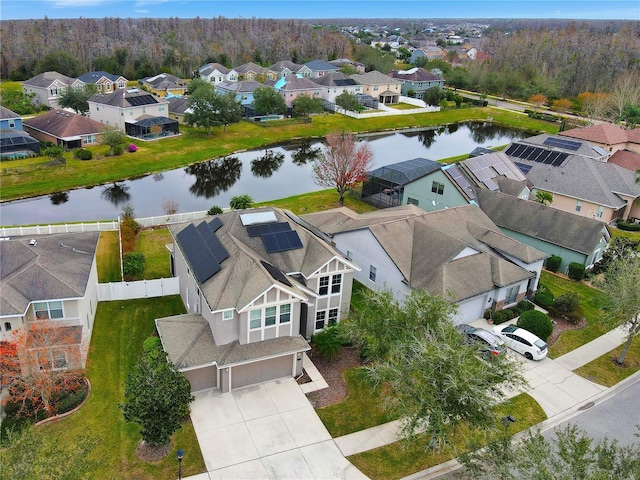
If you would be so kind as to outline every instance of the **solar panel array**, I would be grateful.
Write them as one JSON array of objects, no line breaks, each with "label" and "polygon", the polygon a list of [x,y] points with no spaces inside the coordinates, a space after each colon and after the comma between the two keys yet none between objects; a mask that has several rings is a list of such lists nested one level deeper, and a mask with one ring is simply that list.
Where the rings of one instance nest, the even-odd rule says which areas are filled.
[{"label": "solar panel array", "polygon": [[505,153],[510,156],[535,162],[547,164],[555,166],[562,166],[569,155],[568,153],[548,150],[538,147],[514,143],[507,149]]},{"label": "solar panel array", "polygon": [[524,175],[527,175],[531,169],[532,167],[532,165],[525,164],[518,162],[514,162],[515,165],[521,170]]},{"label": "solar panel array", "polygon": [[274,266],[266,262],[261,260],[261,263],[273,278],[281,283],[282,283],[291,287],[292,285],[283,272],[282,272]]},{"label": "solar panel array", "polygon": [[495,177],[501,175],[513,180],[520,181],[525,181],[526,179],[519,170],[515,167],[511,161],[505,161],[503,156],[495,154],[490,154],[471,158],[463,162],[464,166],[481,182]]},{"label": "solar panel array", "polygon": [[582,146],[582,142],[568,140],[554,137],[549,137],[542,143],[545,145],[565,149],[565,150],[576,151]]},{"label": "solar panel array", "polygon": [[138,95],[134,96],[129,96],[125,98],[131,106],[137,106],[154,104],[158,103],[156,99],[151,95]]},{"label": "solar panel array", "polygon": [[334,82],[335,86],[347,86],[358,85],[358,84],[355,80],[351,79],[336,79],[332,81]]},{"label": "solar panel array", "polygon": [[471,199],[475,199],[475,193],[467,179],[461,171],[457,165],[452,165],[445,170],[450,174],[452,179]]},{"label": "solar panel array", "polygon": [[292,230],[265,234],[261,236],[264,246],[268,253],[274,253],[297,249],[302,248],[303,246],[297,232]]},{"label": "solar panel array", "polygon": [[268,233],[274,233],[286,231],[292,230],[291,229],[288,222],[277,222],[273,223],[268,223],[264,224],[250,225],[246,227],[249,237],[254,237],[261,236]]},{"label": "solar panel array", "polygon": [[222,269],[220,265],[230,255],[214,232],[223,225],[219,218],[215,217],[212,221],[200,223],[197,227],[193,224],[190,224],[177,234],[177,239],[181,246],[200,284],[206,281]]}]

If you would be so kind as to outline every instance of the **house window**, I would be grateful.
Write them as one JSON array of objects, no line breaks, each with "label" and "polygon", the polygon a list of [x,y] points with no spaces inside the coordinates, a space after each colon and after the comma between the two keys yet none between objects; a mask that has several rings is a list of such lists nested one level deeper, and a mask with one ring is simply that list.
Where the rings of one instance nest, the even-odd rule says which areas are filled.
[{"label": "house window", "polygon": [[12,330],[12,326],[10,322],[6,322],[5,321],[4,326],[6,332],[10,332]]},{"label": "house window", "polygon": [[351,261],[352,259],[353,261],[353,253],[351,251],[347,251],[346,254],[346,258]]},{"label": "house window", "polygon": [[331,292],[332,294],[339,293],[340,293],[341,289],[342,278],[342,274],[336,274],[338,275],[333,275],[332,281]]},{"label": "house window", "polygon": [[319,281],[319,294],[322,295],[327,295],[328,293],[329,280],[329,276],[324,276],[326,277],[321,277]]},{"label": "house window", "polygon": [[291,314],[291,306],[290,304],[280,305],[280,323],[286,323],[290,322]]},{"label": "house window", "polygon": [[273,306],[274,307],[267,307],[265,310],[265,326],[272,326],[276,324],[276,315],[277,307]]},{"label": "house window", "polygon": [[250,311],[250,329],[259,329],[261,326],[261,319],[262,311],[260,310],[254,310]]},{"label": "house window", "polygon": [[432,193],[436,193],[437,194],[442,195],[444,190],[444,184],[436,181],[435,180],[432,184]]},{"label": "house window", "polygon": [[510,304],[512,304],[516,302],[519,288],[518,286],[514,286],[507,289],[505,299],[505,305]]},{"label": "house window", "polygon": [[15,126],[15,122],[11,121],[9,123],[9,127],[12,128],[16,127]]},{"label": "house window", "polygon": [[599,206],[596,215],[597,218],[602,218],[604,210],[604,208],[603,206]]},{"label": "house window", "polygon": [[582,201],[580,200],[578,200],[576,204],[576,209],[575,207],[576,212],[580,212],[582,207]]},{"label": "house window", "polygon": [[57,319],[64,318],[63,306],[61,301],[53,301],[51,302],[40,302],[34,303],[34,308],[36,319],[40,320],[47,319]]},{"label": "house window", "polygon": [[324,311],[320,311],[316,313],[315,330],[320,330],[324,328],[325,324],[326,312]]},{"label": "house window", "polygon": [[376,275],[377,271],[376,267],[375,267],[371,265],[370,268],[369,279],[374,282],[376,281]]},{"label": "house window", "polygon": [[410,204],[418,206],[419,204],[419,200],[415,199],[411,197],[408,197],[407,199],[407,203]]},{"label": "house window", "polygon": [[158,110],[160,111],[164,111],[165,109],[165,105],[161,105],[163,104],[159,105]]},{"label": "house window", "polygon": [[227,310],[223,312],[222,316],[224,321],[227,321],[233,319],[233,310]]},{"label": "house window", "polygon": [[338,315],[338,310],[339,309],[335,308],[334,309],[330,309],[328,313],[328,324],[330,325],[334,325],[337,323]]},{"label": "house window", "polygon": [[68,364],[66,356],[66,352],[62,349],[56,349],[52,351],[41,350],[37,352],[37,359],[39,366],[39,370],[55,370],[66,369]]}]

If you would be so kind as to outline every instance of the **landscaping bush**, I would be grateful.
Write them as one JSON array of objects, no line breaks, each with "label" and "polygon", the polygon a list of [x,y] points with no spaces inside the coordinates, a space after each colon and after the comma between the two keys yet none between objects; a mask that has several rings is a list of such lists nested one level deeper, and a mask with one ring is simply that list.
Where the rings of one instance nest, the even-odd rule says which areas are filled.
[{"label": "landscaping bush", "polygon": [[514,309],[506,309],[504,310],[499,310],[493,311],[492,316],[493,322],[497,325],[503,323],[512,319],[516,317],[519,313]]},{"label": "landscaping bush", "polygon": [[520,314],[524,312],[529,311],[535,309],[535,305],[531,302],[527,300],[522,300],[514,307],[516,311]]},{"label": "landscaping bush", "polygon": [[311,340],[320,356],[327,359],[334,360],[343,345],[342,335],[338,326],[336,325],[331,326],[327,327],[322,331],[312,336]]},{"label": "landscaping bush", "polygon": [[584,315],[583,310],[579,303],[579,298],[577,294],[573,292],[568,292],[555,299],[555,301],[551,310],[553,315],[563,317],[568,321],[575,324],[580,322]]},{"label": "landscaping bush", "polygon": [[616,225],[619,229],[627,231],[640,231],[640,224],[633,223],[629,222],[625,222],[620,220],[616,222]]},{"label": "landscaping bush", "polygon": [[246,209],[250,208],[253,204],[253,200],[251,196],[247,194],[242,194],[244,195],[240,195],[232,197],[230,201],[230,207],[233,209]]},{"label": "landscaping bush", "polygon": [[92,152],[89,150],[82,148],[78,148],[73,151],[73,153],[74,157],[80,160],[91,160],[92,158]]},{"label": "landscaping bush", "polygon": [[576,262],[569,263],[568,272],[568,276],[571,280],[580,281],[584,278],[585,274],[585,266],[581,264]]},{"label": "landscaping bush", "polygon": [[161,347],[161,341],[159,337],[154,336],[147,338],[143,343],[143,351],[147,353],[157,349]]},{"label": "landscaping bush", "polygon": [[553,306],[555,299],[554,295],[552,293],[548,288],[541,284],[539,284],[538,289],[534,298],[534,302],[541,307],[548,310]]},{"label": "landscaping bush", "polygon": [[553,325],[551,319],[545,314],[537,310],[531,310],[521,314],[517,322],[517,326],[526,330],[536,335],[545,341],[546,341],[553,331]]},{"label": "landscaping bush", "polygon": [[213,206],[207,211],[207,215],[211,215],[209,216],[221,214],[223,213],[223,209],[221,207],[217,206]]},{"label": "landscaping bush", "polygon": [[137,146],[134,144],[130,144],[127,148],[127,150],[131,153],[133,153],[137,151]]},{"label": "landscaping bush", "polygon": [[117,145],[112,148],[112,154],[113,156],[117,156],[122,155],[122,154],[124,150],[122,146],[121,145]]},{"label": "landscaping bush", "polygon": [[137,252],[128,252],[124,254],[123,263],[123,272],[126,277],[138,277],[142,275],[144,268],[146,260],[144,254]]},{"label": "landscaping bush", "polygon": [[133,208],[129,203],[122,208],[121,215],[120,232],[122,244],[122,250],[123,254],[134,251],[135,249],[135,242],[137,233],[140,231],[141,226],[134,218],[135,214]]},{"label": "landscaping bush", "polygon": [[551,272],[557,272],[562,262],[562,258],[558,256],[554,255],[553,255],[547,259],[546,264],[546,268]]}]

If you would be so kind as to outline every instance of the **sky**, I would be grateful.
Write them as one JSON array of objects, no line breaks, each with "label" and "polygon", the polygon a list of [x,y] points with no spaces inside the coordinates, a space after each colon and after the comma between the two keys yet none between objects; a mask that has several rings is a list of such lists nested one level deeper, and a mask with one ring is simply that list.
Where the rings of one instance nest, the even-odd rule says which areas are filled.
[{"label": "sky", "polygon": [[402,0],[398,1],[378,0],[283,0],[277,1],[229,0],[0,0],[0,19],[59,18],[101,18],[105,17],[136,18],[148,17],[161,18],[173,17],[190,18],[198,16],[205,18],[221,16],[229,18],[290,18],[305,19],[328,18],[539,18],[566,19],[607,19],[640,20],[640,0],[540,0],[536,1],[522,0]]}]

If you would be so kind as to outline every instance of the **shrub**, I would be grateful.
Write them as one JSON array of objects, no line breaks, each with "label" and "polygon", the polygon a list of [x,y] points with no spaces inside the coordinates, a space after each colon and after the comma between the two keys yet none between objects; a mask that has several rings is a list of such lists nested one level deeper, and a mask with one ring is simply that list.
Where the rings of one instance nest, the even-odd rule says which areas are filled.
[{"label": "shrub", "polygon": [[514,308],[517,312],[521,314],[521,313],[535,309],[535,305],[531,302],[526,300],[521,300]]},{"label": "shrub", "polygon": [[80,160],[91,160],[92,158],[92,152],[89,150],[82,148],[78,148],[73,151],[74,158],[76,158]]},{"label": "shrub", "polygon": [[581,264],[576,262],[569,263],[568,272],[568,277],[575,281],[580,281],[584,278],[585,274],[585,266]]},{"label": "shrub", "polygon": [[514,309],[506,309],[504,310],[499,310],[493,311],[492,315],[493,322],[497,325],[503,323],[512,319],[518,316],[518,312]]},{"label": "shrub", "polygon": [[546,341],[553,331],[553,325],[551,319],[545,314],[537,310],[531,310],[521,314],[517,322],[517,326],[526,330],[536,335],[545,341]]},{"label": "shrub", "polygon": [[125,276],[132,277],[138,277],[143,273],[146,260],[144,254],[137,252],[128,252],[124,254],[123,263],[123,272]]},{"label": "shrub", "polygon": [[579,302],[579,298],[577,294],[573,292],[568,292],[556,298],[552,309],[552,313],[557,316],[561,316],[570,322],[576,324],[580,322],[584,315],[583,310]]},{"label": "shrub", "polygon": [[617,221],[616,225],[619,229],[627,231],[640,231],[640,224],[633,223],[629,222],[625,222],[621,220]]},{"label": "shrub", "polygon": [[562,262],[562,258],[558,256],[554,255],[552,255],[552,256],[548,258],[546,262],[546,269],[552,272],[557,272],[559,269]]},{"label": "shrub", "polygon": [[335,359],[335,358],[342,347],[342,336],[340,330],[336,324],[331,326],[327,327],[322,331],[312,336],[312,342],[316,348],[321,357],[331,360]]},{"label": "shrub", "polygon": [[207,215],[216,215],[221,214],[223,213],[223,209],[221,207],[214,205],[207,211]]},{"label": "shrub", "polygon": [[230,201],[230,207],[233,209],[245,209],[250,208],[253,204],[253,200],[251,196],[247,194],[242,194],[244,195],[240,195],[232,197]]},{"label": "shrub", "polygon": [[143,351],[146,353],[150,352],[157,349],[161,347],[161,341],[159,337],[153,336],[148,338],[143,342]]},{"label": "shrub", "polygon": [[541,307],[548,310],[553,306],[555,300],[554,296],[549,289],[544,286],[545,285],[539,284],[537,292],[534,298],[534,302]]},{"label": "shrub", "polygon": [[133,153],[137,151],[138,150],[136,145],[134,144],[129,144],[127,148],[127,150],[131,153]]},{"label": "shrub", "polygon": [[122,154],[124,150],[122,146],[120,145],[118,145],[112,148],[112,154],[113,156],[117,156],[122,155]]}]

